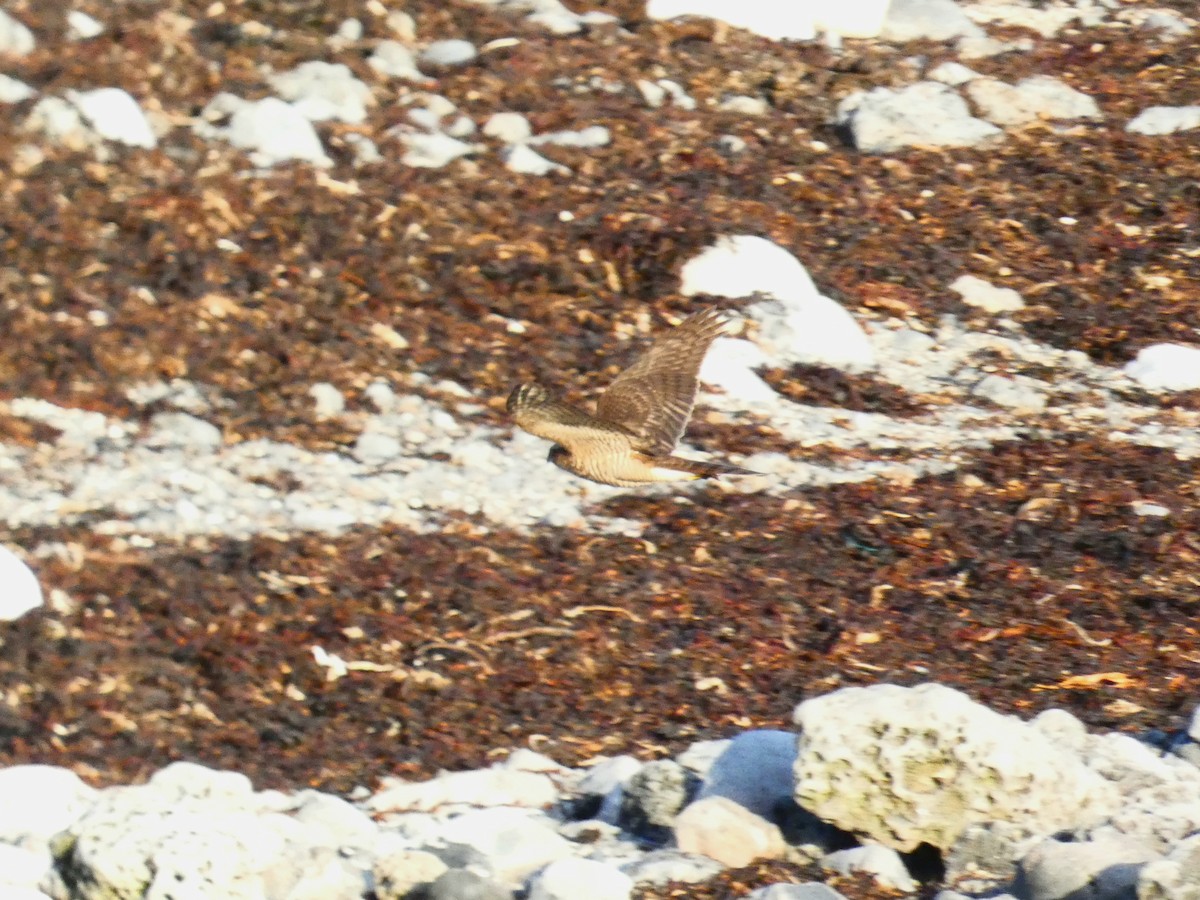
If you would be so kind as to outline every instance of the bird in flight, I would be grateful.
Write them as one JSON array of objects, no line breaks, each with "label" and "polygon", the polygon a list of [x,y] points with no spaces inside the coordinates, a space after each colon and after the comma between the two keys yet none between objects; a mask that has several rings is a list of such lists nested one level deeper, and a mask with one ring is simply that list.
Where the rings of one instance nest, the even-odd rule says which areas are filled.
[{"label": "bird in flight", "polygon": [[749,470],[721,462],[691,460],[671,455],[691,416],[698,387],[697,371],[713,340],[723,332],[727,321],[719,310],[711,308],[691,316],[656,341],[649,350],[618,375],[598,401],[595,416],[551,396],[541,385],[530,383],[518,385],[507,399],[507,409],[521,429],[554,443],[547,459],[561,468],[597,483],[628,487],[646,483],[758,474]]}]

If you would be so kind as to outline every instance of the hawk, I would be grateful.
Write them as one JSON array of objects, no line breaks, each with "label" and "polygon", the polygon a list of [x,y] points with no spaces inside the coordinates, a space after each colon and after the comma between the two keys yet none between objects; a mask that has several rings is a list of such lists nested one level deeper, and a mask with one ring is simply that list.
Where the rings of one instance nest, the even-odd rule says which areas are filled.
[{"label": "hawk", "polygon": [[600,398],[594,416],[551,396],[540,384],[519,384],[508,397],[507,409],[520,429],[553,442],[547,461],[590,481],[625,487],[655,482],[710,478],[725,475],[758,474],[723,462],[695,461],[671,455],[691,416],[698,387],[697,372],[712,341],[725,330],[726,320],[720,310],[710,309],[692,315],[656,341],[649,350],[618,376]]}]

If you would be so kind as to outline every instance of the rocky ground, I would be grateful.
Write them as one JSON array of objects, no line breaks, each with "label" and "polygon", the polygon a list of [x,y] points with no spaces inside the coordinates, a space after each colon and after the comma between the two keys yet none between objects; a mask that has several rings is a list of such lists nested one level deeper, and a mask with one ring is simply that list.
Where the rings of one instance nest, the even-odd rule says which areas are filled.
[{"label": "rocky ground", "polygon": [[[483,765],[523,745],[573,767],[598,755],[670,756],[696,740],[788,725],[797,702],[842,686],[937,681],[1022,717],[1061,706],[1095,730],[1178,731],[1195,708],[1200,671],[1200,482],[1195,461],[1200,391],[1152,392],[1120,371],[1152,343],[1200,343],[1200,148],[1195,131],[1151,136],[1123,130],[1147,106],[1196,104],[1197,30],[1172,38],[1114,18],[1042,35],[1014,24],[988,24],[992,39],[1030,42],[1027,49],[962,62],[1005,83],[1051,73],[1097,101],[1100,119],[1015,126],[987,146],[861,153],[832,122],[851,92],[904,85],[958,53],[949,41],[779,43],[705,20],[649,21],[637,2],[592,3],[617,20],[553,35],[509,8],[408,1],[418,43],[465,38],[482,52],[466,65],[424,64],[425,82],[384,77],[367,60],[399,27],[390,6],[344,2],[77,4],[105,26],[90,40],[67,40],[64,3],[7,2],[37,43],[5,66],[37,95],[0,108],[0,284],[1,543],[20,550],[37,572],[48,606],[0,628],[0,762],[66,765],[97,786],[140,780],[178,758],[245,772],[257,787],[332,790]],[[760,234],[796,255],[818,287],[864,324],[878,349],[897,328],[929,335],[965,360],[944,377],[883,367],[854,372],[778,360],[758,372],[789,405],[758,410],[728,393],[702,402],[687,440],[717,455],[781,458],[778,483],[646,491],[589,489],[543,463],[545,446],[512,438],[502,402],[513,383],[534,378],[592,398],[649,337],[706,301],[681,294],[680,268],[722,234]],[[371,90],[365,121],[317,124],[329,166],[298,162],[255,170],[244,152],[192,126],[220,90],[251,100],[271,95],[268,76],[316,58],[343,63]],[[606,146],[537,146],[563,172],[515,174],[496,139],[475,134],[478,151],[437,168],[409,166],[401,122],[433,92],[481,127],[495,112],[523,112],[536,134],[605,126]],[[117,86],[137,99],[158,136],[155,149],[64,146],[27,126],[36,98]],[[387,444],[430,480],[398,483],[404,508],[391,513],[363,430],[381,408],[379,382],[394,394]],[[802,872],[775,861],[735,871],[677,896],[728,896]],[[1025,302],[999,319],[948,288],[964,273],[1016,290]],[[986,374],[1029,380],[1038,403],[968,395]],[[673,80],[695,102],[651,104],[637,81]],[[283,506],[241,507],[236,523],[212,517],[251,488]],[[1195,13],[1189,0],[1161,0],[1121,7]],[[766,101],[760,115],[720,106],[732,94]],[[260,472],[229,458],[251,450],[275,461]],[[313,385],[333,385],[346,408],[320,404]],[[839,881],[847,896],[873,896],[869,881]],[[320,485],[314,470],[363,465]],[[358,135],[377,146],[378,161],[363,161]],[[354,16],[364,31],[330,40]],[[472,479],[471,458],[500,467]],[[162,493],[174,483],[197,512]],[[953,425],[965,404],[979,425]]]}]

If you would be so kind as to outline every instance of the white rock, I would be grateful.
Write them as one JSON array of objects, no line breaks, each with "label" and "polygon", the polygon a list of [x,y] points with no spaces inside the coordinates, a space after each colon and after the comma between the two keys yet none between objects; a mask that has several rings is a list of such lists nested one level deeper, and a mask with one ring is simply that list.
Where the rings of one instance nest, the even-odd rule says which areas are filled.
[{"label": "white rock", "polygon": [[999,288],[984,280],[972,275],[963,275],[950,284],[949,288],[960,295],[964,303],[984,310],[993,314],[1016,311],[1025,308],[1025,302],[1018,292],[1010,288]]},{"label": "white rock", "polygon": [[1038,730],[1014,717],[1002,716],[972,701],[963,693],[934,683],[908,688],[885,684],[866,688],[847,688],[804,702],[796,710],[795,720],[801,731],[796,769],[796,801],[819,818],[898,850],[910,851],[923,842],[939,848],[950,848],[968,825],[992,821],[1008,821],[1048,833],[1061,829],[1088,827],[1110,814],[1120,803],[1114,786],[1086,767],[1078,756],[1055,745]]},{"label": "white rock", "polygon": [[481,770],[446,773],[428,781],[408,782],[386,779],[380,790],[369,798],[365,805],[368,810],[378,813],[432,811],[453,804],[468,806],[517,806],[540,809],[557,800],[558,792],[552,780],[544,774],[495,768]]},{"label": "white rock", "polygon": [[680,272],[680,291],[686,296],[705,294],[719,297],[740,298],[761,294],[779,299],[803,301],[818,296],[816,287],[803,265],[788,251],[768,239],[751,235],[730,235],[720,237],[709,247],[684,264]]},{"label": "white rock", "polygon": [[21,81],[4,74],[0,74],[0,103],[11,104],[19,103],[34,96],[36,92],[33,88]]},{"label": "white rock", "polygon": [[68,39],[74,41],[87,40],[98,36],[104,32],[104,25],[86,13],[79,10],[72,10],[67,13],[66,18],[68,28],[67,33]]},{"label": "white rock", "polygon": [[314,400],[316,414],[320,418],[331,418],[339,415],[345,411],[345,396],[333,385],[322,381],[311,386],[308,393]]},{"label": "white rock", "polygon": [[628,900],[634,888],[633,880],[615,867],[589,859],[565,858],[550,863],[530,881],[528,900]]},{"label": "white rock", "polygon": [[1015,410],[1038,411],[1045,409],[1047,402],[1045,385],[1037,380],[1023,376],[1008,377],[997,374],[989,374],[971,389],[971,394],[988,400],[1000,406]]},{"label": "white rock", "polygon": [[968,82],[974,79],[982,77],[979,73],[959,63],[952,61],[947,61],[936,66],[927,73],[928,79],[952,86],[957,86]]},{"label": "white rock", "polygon": [[481,145],[465,142],[441,132],[428,133],[410,130],[400,130],[397,135],[406,148],[401,157],[401,163],[416,168],[442,168],[459,158],[479,152],[485,148]]},{"label": "white rock", "polygon": [[754,730],[736,736],[712,765],[697,796],[697,800],[713,797],[724,797],[764,818],[771,818],[780,803],[790,799],[794,789],[793,772],[796,756],[796,735],[790,732],[771,730]]},{"label": "white rock", "polygon": [[659,83],[644,79],[638,79],[635,84],[649,108],[658,108],[662,106],[666,99],[667,94],[666,89],[662,87]]},{"label": "white rock", "polygon": [[367,107],[373,100],[369,87],[354,76],[347,65],[314,60],[303,63],[291,70],[273,75],[268,81],[283,100],[289,101],[306,118],[314,122],[334,120],[355,124],[364,122],[367,117]]},{"label": "white rock", "polygon": [[849,95],[838,104],[835,118],[838,124],[849,128],[856,148],[868,153],[889,153],[907,147],[960,147],[977,145],[1002,133],[995,125],[973,116],[962,97],[945,85],[932,81],[923,81],[900,89],[881,87]]},{"label": "white rock", "polygon": [[722,796],[712,796],[690,803],[676,817],[673,825],[676,847],[685,852],[698,853],[718,861],[729,867],[742,867],[758,859],[772,859],[782,857],[787,847],[778,826],[743,806]]},{"label": "white rock", "polygon": [[814,14],[809,4],[781,4],[776,0],[742,0],[738,3],[730,3],[726,0],[648,0],[645,11],[648,18],[661,20],[687,16],[697,16],[711,18],[774,40],[811,40],[817,35]]},{"label": "white rock", "polygon": [[532,135],[532,126],[524,115],[514,112],[500,112],[492,115],[484,125],[482,130],[484,135],[496,138],[506,143],[512,144],[524,142]]},{"label": "white rock", "polygon": [[753,369],[770,365],[770,360],[757,345],[747,340],[719,337],[712,344],[702,363],[698,378],[708,386],[719,388],[728,394],[747,403],[770,403],[778,400],[778,395]]},{"label": "white rock", "polygon": [[606,146],[611,142],[611,134],[606,127],[597,125],[588,127],[575,131],[562,131],[546,133],[532,137],[527,142],[532,145],[538,145],[546,143],[562,146],[582,148],[594,148]]},{"label": "white rock", "polygon": [[374,52],[368,59],[368,65],[385,76],[420,82],[430,81],[428,77],[417,68],[416,59],[413,53],[406,45],[394,40],[385,40],[378,44]]},{"label": "white rock", "polygon": [[432,42],[422,52],[420,56],[420,62],[431,65],[446,66],[458,66],[466,64],[476,59],[478,54],[476,48],[470,41],[459,39],[447,39]]},{"label": "white rock", "polygon": [[697,106],[695,99],[690,96],[681,85],[671,79],[658,79],[658,84],[672,100],[672,105],[678,108],[689,110],[694,110]]},{"label": "white rock", "polygon": [[882,886],[908,893],[916,892],[918,886],[908,872],[899,854],[893,849],[877,845],[866,845],[829,853],[819,861],[823,868],[845,875],[860,872],[872,875]]},{"label": "white rock", "polygon": [[1187,346],[1178,344],[1164,343],[1148,346],[1139,351],[1137,358],[1124,366],[1124,372],[1144,387],[1157,390],[1184,391],[1200,388],[1200,347]]},{"label": "white rock", "polygon": [[770,108],[768,103],[763,98],[741,95],[736,95],[724,98],[718,105],[718,110],[738,113],[743,115],[758,116],[766,114]]},{"label": "white rock", "polygon": [[145,440],[146,446],[160,449],[169,448],[198,453],[212,452],[223,445],[223,437],[220,429],[211,423],[186,413],[178,412],[166,412],[154,415],[151,420],[150,428]]},{"label": "white rock", "polygon": [[416,23],[412,15],[403,11],[395,10],[388,13],[384,20],[388,29],[397,36],[399,40],[411,43],[416,40]]},{"label": "white rock", "polygon": [[967,95],[980,111],[980,117],[998,125],[1015,126],[1041,120],[1099,119],[1102,115],[1094,99],[1051,76],[1036,75],[1011,85],[994,78],[980,78],[970,81],[966,88]]},{"label": "white rock", "polygon": [[251,158],[255,165],[267,167],[291,160],[305,161],[323,167],[332,165],[310,120],[293,105],[274,96],[251,102],[240,101],[231,116],[225,136],[233,146],[250,151]]},{"label": "white rock", "polygon": [[[20,891],[36,891],[37,887],[50,872],[53,866],[53,858],[48,849],[32,850],[7,844],[0,843],[0,895],[6,900],[21,896]],[[47,896],[38,892],[37,896],[43,897]]]},{"label": "white rock", "polygon": [[803,265],[791,254],[771,241],[750,235],[722,236],[711,246],[686,263],[681,270],[681,292],[686,295],[701,294],[729,297],[745,297],[760,294],[770,298],[743,310],[744,315],[761,323],[757,341],[774,363],[795,362],[851,368],[867,368],[874,364],[874,350],[862,329],[850,314],[836,302],[819,294]]},{"label": "white rock", "polygon": [[726,867],[716,860],[700,854],[688,854],[675,849],[665,849],[650,852],[633,861],[622,866],[622,870],[638,884],[664,885],[670,882],[696,883],[710,880]]},{"label": "white rock", "polygon": [[1164,858],[1152,861],[1141,867],[1137,874],[1136,895],[1141,900],[1196,900],[1200,895],[1200,832],[1179,842]]},{"label": "white rock", "polygon": [[1200,705],[1198,705],[1194,711],[1191,718],[1187,734],[1195,742],[1200,743]]},{"label": "white rock", "polygon": [[748,900],[845,900],[843,895],[824,884],[819,882],[807,882],[800,884],[777,884],[757,889],[746,895]]},{"label": "white rock", "polygon": [[961,7],[952,0],[891,0],[880,34],[887,41],[902,42],[924,39],[942,41],[965,37],[983,38],[985,34],[980,27],[970,20]]},{"label": "white rock", "polygon": [[18,619],[26,613],[41,606],[44,602],[40,585],[33,571],[18,557],[4,546],[0,544],[0,620],[11,621]]},{"label": "white rock", "polygon": [[1135,515],[1146,517],[1165,517],[1171,515],[1171,509],[1160,504],[1153,503],[1142,501],[1137,501],[1129,505]]},{"label": "white rock", "polygon": [[403,849],[379,856],[374,862],[373,869],[376,897],[380,900],[403,900],[416,888],[433,882],[447,870],[448,866],[436,855],[424,851]]},{"label": "white rock", "polygon": [[[0,795],[6,799],[0,806],[0,841],[34,850],[44,849],[51,838],[77,820],[92,804],[99,793],[87,785],[74,773],[64,768],[42,765],[20,765],[0,769]],[[0,566],[7,551],[0,547]]]},{"label": "white rock", "polygon": [[1126,125],[1126,131],[1148,135],[1162,135],[1200,127],[1200,105],[1175,107],[1165,106],[1155,106],[1145,109]]},{"label": "white rock", "polygon": [[35,41],[32,33],[29,28],[5,11],[0,9],[0,53],[8,54],[14,56],[23,56],[33,51],[35,47]]},{"label": "white rock", "polygon": [[394,460],[404,455],[404,445],[394,434],[390,433],[387,426],[376,418],[368,420],[356,441],[352,451],[355,458],[367,465],[380,465]]},{"label": "white rock", "polygon": [[552,161],[542,156],[525,144],[512,144],[502,149],[500,155],[507,169],[516,173],[542,176],[554,173],[566,174],[570,172],[568,168]]},{"label": "white rock", "polygon": [[339,24],[336,34],[337,39],[344,44],[351,44],[359,41],[363,38],[364,32],[364,27],[360,19],[354,18],[347,18]]},{"label": "white rock", "polygon": [[513,884],[519,883],[531,873],[553,861],[574,856],[574,845],[559,835],[548,817],[541,813],[506,807],[496,807],[471,811],[451,819],[442,830],[443,840],[451,844],[463,844],[483,855],[495,879]]},{"label": "white rock", "polygon": [[57,144],[74,149],[83,149],[96,142],[96,135],[85,123],[79,110],[65,99],[51,96],[42,98],[33,107],[23,125],[26,130],[38,132]]},{"label": "white rock", "polygon": [[67,100],[75,106],[94,131],[102,138],[119,142],[131,146],[149,149],[157,146],[157,139],[139,105],[126,91],[116,88],[101,88],[82,92],[68,90],[65,95]]}]

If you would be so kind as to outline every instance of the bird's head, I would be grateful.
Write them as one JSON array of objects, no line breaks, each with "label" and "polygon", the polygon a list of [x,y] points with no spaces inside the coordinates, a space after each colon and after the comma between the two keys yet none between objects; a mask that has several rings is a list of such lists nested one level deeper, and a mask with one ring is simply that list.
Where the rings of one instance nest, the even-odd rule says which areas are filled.
[{"label": "bird's head", "polygon": [[556,444],[551,447],[547,457],[548,461],[563,468],[563,461],[570,455],[568,450],[560,445]]},{"label": "bird's head", "polygon": [[509,395],[506,405],[507,410],[510,414],[522,409],[528,409],[537,407],[545,403],[549,398],[548,392],[542,387],[535,383],[524,383],[515,387]]}]

